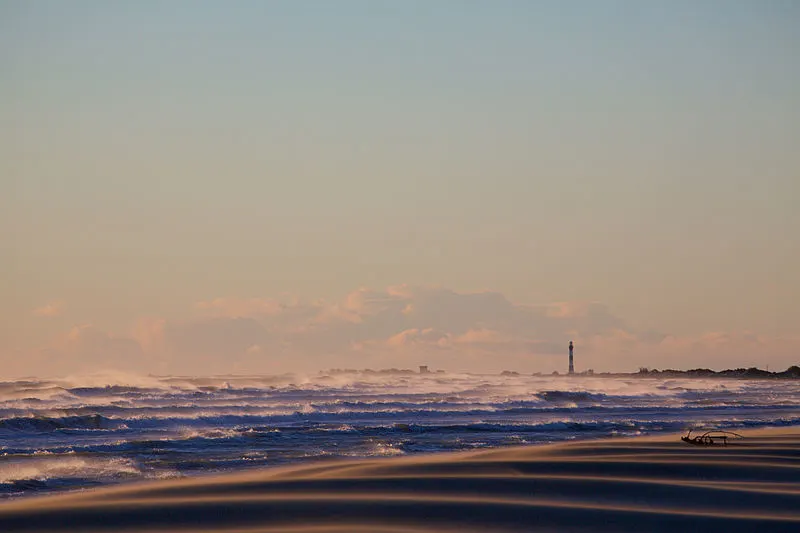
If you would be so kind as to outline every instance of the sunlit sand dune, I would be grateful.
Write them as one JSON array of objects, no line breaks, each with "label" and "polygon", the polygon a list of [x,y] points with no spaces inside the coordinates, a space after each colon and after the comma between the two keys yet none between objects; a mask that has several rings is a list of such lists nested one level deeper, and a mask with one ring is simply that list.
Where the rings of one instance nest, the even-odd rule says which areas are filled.
[{"label": "sunlit sand dune", "polygon": [[733,532],[737,531],[800,532],[800,429],[789,428],[746,432],[746,438],[724,447],[694,447],[679,441],[678,436],[622,439],[411,457],[340,462],[253,471],[235,475],[167,481],[85,491],[61,496],[28,498],[0,504],[0,531],[181,531],[300,532],[553,531],[696,531]]}]

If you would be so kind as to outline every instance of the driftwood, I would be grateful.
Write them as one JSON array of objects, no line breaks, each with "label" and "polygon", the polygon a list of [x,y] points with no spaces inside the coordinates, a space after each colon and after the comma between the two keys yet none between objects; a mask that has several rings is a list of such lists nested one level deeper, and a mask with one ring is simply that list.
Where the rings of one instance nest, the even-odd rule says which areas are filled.
[{"label": "driftwood", "polygon": [[681,440],[692,445],[705,446],[727,446],[727,443],[729,436],[740,438],[744,436],[732,432],[720,430],[711,430],[701,435],[691,436],[692,430],[690,429],[686,436],[681,437]]}]

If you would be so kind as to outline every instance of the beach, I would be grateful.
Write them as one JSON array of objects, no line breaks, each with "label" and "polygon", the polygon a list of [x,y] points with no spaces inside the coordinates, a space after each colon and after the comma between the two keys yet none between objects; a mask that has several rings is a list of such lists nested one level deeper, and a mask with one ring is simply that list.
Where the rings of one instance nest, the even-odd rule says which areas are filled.
[{"label": "beach", "polygon": [[80,491],[63,495],[21,498],[0,503],[0,531],[81,531],[306,532],[551,531],[751,531],[800,531],[800,427],[749,430],[726,446],[702,447],[682,443],[678,434],[590,441],[376,459],[340,460],[297,466],[258,469],[236,474],[148,482]]}]

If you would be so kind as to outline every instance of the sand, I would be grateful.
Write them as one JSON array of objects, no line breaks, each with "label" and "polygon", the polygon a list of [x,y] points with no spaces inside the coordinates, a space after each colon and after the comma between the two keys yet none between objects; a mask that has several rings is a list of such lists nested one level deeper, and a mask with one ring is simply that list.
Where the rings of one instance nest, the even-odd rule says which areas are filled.
[{"label": "sand", "polygon": [[800,427],[747,432],[743,440],[727,447],[701,448],[682,443],[677,435],[510,448],[465,453],[336,462],[253,471],[237,474],[156,482],[90,490],[65,495],[27,498],[0,504],[0,531],[163,532],[313,532],[584,531],[787,532],[800,533]]}]

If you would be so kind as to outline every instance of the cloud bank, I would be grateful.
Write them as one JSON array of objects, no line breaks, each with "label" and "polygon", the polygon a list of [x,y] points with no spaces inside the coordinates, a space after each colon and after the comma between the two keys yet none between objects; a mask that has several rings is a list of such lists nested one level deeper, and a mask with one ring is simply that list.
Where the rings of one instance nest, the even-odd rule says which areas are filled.
[{"label": "cloud bank", "polygon": [[780,346],[784,354],[772,359],[776,365],[796,364],[800,339],[773,339],[750,332],[715,332],[689,338],[649,331],[637,332],[605,305],[597,302],[561,302],[538,305],[520,305],[495,292],[462,293],[444,288],[401,285],[378,290],[366,288],[355,290],[340,301],[305,301],[295,298],[214,298],[189,305],[186,318],[179,321],[153,317],[140,318],[127,332],[105,332],[89,324],[74,327],[30,360],[57,375],[82,370],[117,369],[142,372],[192,374],[231,373],[275,373],[289,371],[313,371],[333,367],[413,367],[424,364],[443,369],[497,372],[508,368],[526,372],[566,370],[566,344],[575,341],[577,369],[614,370],[635,370],[640,366],[659,368],[761,366],[765,356]]},{"label": "cloud bank", "polygon": [[60,301],[51,301],[43,306],[35,309],[32,312],[34,316],[43,317],[54,317],[59,316],[62,314],[64,307],[64,302]]}]

